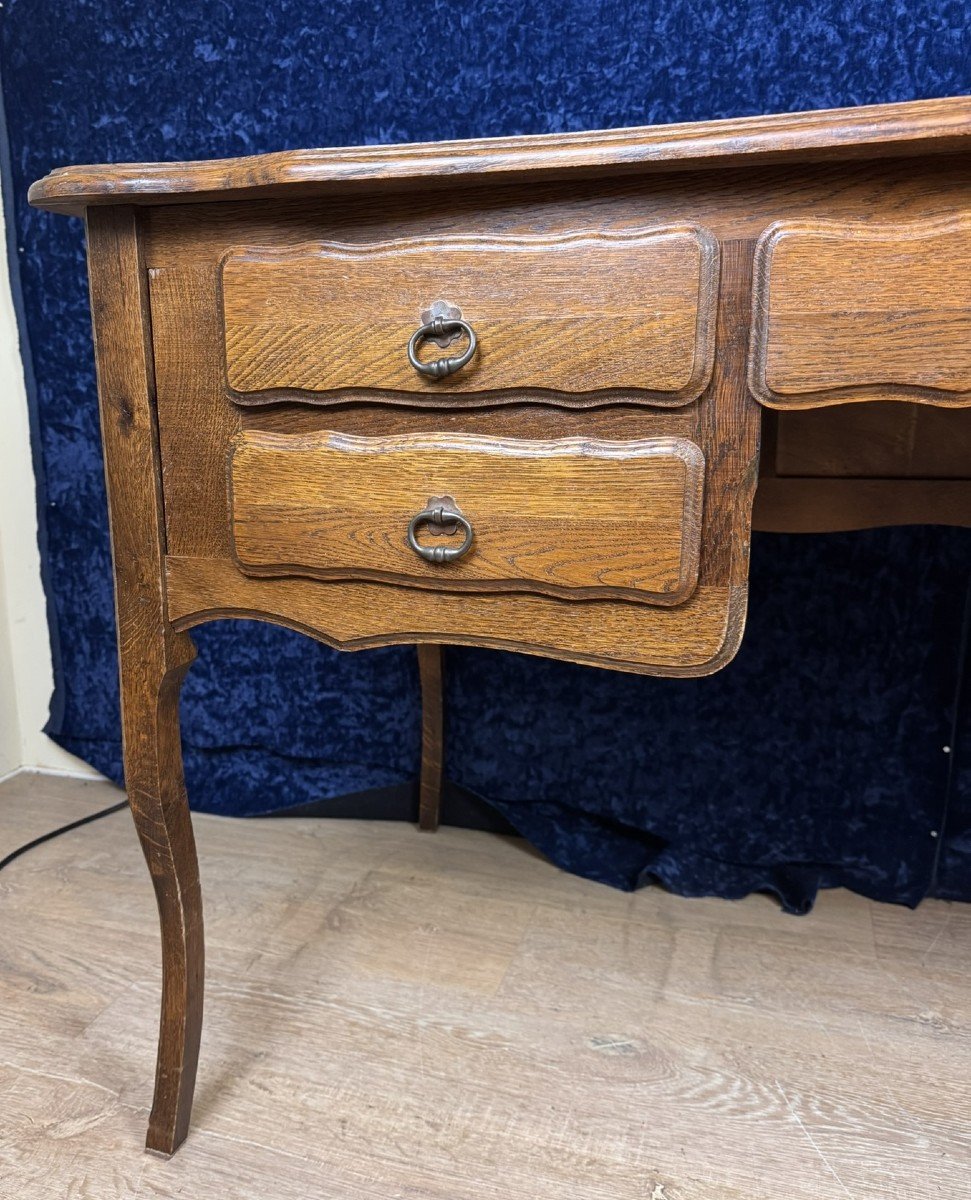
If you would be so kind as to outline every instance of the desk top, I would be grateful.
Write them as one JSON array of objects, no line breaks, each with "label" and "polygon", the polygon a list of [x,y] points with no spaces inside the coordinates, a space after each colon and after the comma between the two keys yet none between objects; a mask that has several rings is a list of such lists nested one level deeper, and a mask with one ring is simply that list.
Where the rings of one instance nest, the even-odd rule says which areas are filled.
[{"label": "desk top", "polygon": [[611,130],[429,143],[288,151],[231,159],[190,162],[83,165],[58,168],[30,188],[30,203],[52,211],[80,215],[89,206],[116,203],[153,204],[286,197],[325,192],[444,186],[461,176],[463,185],[534,181],[555,178],[769,164],[792,161],[819,162],[966,152],[971,144],[971,97],[961,96],[902,103]]}]

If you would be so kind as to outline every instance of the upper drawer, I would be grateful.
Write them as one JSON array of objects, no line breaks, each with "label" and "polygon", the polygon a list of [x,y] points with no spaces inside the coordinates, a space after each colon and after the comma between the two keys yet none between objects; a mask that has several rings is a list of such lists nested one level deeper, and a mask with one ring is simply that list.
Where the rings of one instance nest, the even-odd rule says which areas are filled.
[{"label": "upper drawer", "polygon": [[971,405],[971,216],[885,225],[815,221],[782,221],[765,231],[756,250],[753,330],[749,377],[751,389],[760,402],[776,408],[811,407],[858,401],[905,400],[948,406]]},{"label": "upper drawer", "polygon": [[[707,230],[688,226],[671,226],[621,233],[582,233],[549,237],[431,237],[353,245],[319,241],[290,247],[250,246],[229,251],[220,268],[227,382],[239,402],[261,403],[297,392],[317,403],[335,402],[354,389],[381,390],[385,400],[436,406],[444,395],[463,395],[462,405],[514,401],[533,391],[558,404],[592,405],[621,397],[658,405],[682,405],[700,396],[711,376],[718,277],[718,244]],[[440,315],[460,318],[473,329],[478,347],[467,365],[442,379],[429,378],[409,362],[408,344],[419,327]],[[459,356],[468,344],[465,333],[452,331],[453,344],[423,339],[414,350],[419,362]]]},{"label": "upper drawer", "polygon": [[232,535],[237,561],[246,574],[375,580],[450,591],[533,592],[565,599],[626,599],[671,606],[687,600],[697,584],[705,462],[699,446],[683,438],[655,438],[626,442],[573,438],[546,442],[452,434],[404,434],[380,438],[331,433],[296,435],[244,431],[233,444],[230,466]]}]

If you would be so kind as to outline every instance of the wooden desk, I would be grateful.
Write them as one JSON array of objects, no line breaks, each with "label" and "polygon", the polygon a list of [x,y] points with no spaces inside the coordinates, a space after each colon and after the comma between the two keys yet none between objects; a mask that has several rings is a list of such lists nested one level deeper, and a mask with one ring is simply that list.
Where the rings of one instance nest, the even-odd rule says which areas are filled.
[{"label": "wooden desk", "polygon": [[74,167],[54,172],[31,189],[33,204],[85,217],[114,558],[128,795],[160,904],[164,964],[161,1033],[148,1147],[171,1154],[187,1132],[203,1011],[203,938],[198,870],[181,769],[177,691],[194,652],[187,630],[214,617],[247,616],[283,623],[340,648],[419,642],[426,707],[422,823],[434,825],[440,776],[440,644],[490,645],[660,676],[708,675],[732,659],[744,632],[750,528],[813,531],[906,522],[971,523],[971,348],[971,99],[958,99],[666,127],[449,144],[291,152],[227,162]]}]

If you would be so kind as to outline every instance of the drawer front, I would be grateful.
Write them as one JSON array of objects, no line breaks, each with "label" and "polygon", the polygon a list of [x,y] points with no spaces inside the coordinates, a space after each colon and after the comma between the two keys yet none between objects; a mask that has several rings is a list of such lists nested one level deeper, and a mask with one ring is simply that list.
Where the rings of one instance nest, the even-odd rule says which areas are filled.
[{"label": "drawer front", "polygon": [[[338,400],[348,391],[371,388],[406,403],[440,404],[443,397],[463,396],[463,405],[517,399],[536,391],[560,404],[597,404],[615,397],[664,405],[688,404],[703,392],[711,376],[718,281],[718,246],[710,232],[693,226],[667,226],[628,233],[579,233],[545,237],[431,237],[362,244],[308,243],[287,247],[259,246],[232,249],[221,263],[220,280],[227,385],[238,402],[261,403],[296,392],[318,403]],[[420,326],[439,317],[467,322],[476,336],[476,351],[465,366],[442,378],[430,378],[409,360],[408,344]],[[470,343],[459,327],[446,327],[436,340],[421,340],[413,351],[419,363],[460,356]]]},{"label": "drawer front", "polygon": [[879,226],[826,222],[781,222],[765,232],[757,248],[750,386],[760,402],[776,408],[810,407],[858,401],[906,400],[948,406],[971,405],[971,216]]},{"label": "drawer front", "polygon": [[[573,438],[550,442],[443,434],[364,437],[332,432],[299,436],[246,430],[237,437],[230,454],[230,505],[234,551],[245,574],[377,580],[440,590],[539,593],[572,600],[617,598],[670,606],[685,602],[697,584],[705,462],[700,448],[687,438],[657,438],[626,442]],[[442,523],[438,509],[462,518]]]}]

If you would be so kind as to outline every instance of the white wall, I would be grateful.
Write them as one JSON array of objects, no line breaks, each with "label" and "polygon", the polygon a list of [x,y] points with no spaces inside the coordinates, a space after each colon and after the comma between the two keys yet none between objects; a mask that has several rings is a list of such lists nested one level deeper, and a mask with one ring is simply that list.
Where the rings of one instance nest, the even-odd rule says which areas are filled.
[{"label": "white wall", "polygon": [[53,683],[49,634],[40,576],[35,497],[24,382],[4,247],[3,213],[0,208],[0,779],[21,767],[94,776],[95,771],[60,748],[40,731],[46,722]]}]

